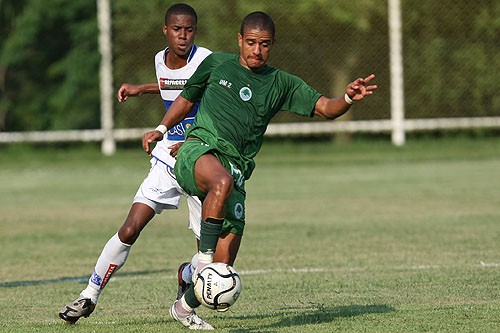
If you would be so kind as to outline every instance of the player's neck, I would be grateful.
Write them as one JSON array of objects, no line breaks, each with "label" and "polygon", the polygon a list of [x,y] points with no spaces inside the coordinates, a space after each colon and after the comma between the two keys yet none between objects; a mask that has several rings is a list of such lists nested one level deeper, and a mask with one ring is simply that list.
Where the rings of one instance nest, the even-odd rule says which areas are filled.
[{"label": "player's neck", "polygon": [[266,64],[261,65],[263,66],[252,68],[251,69],[248,65],[240,55],[239,60],[238,60],[241,66],[248,70],[249,71],[258,74],[262,72],[266,69]]},{"label": "player's neck", "polygon": [[189,56],[189,53],[184,57],[179,56],[174,53],[169,51],[166,55],[165,60],[165,65],[170,69],[178,69],[183,67],[187,65],[187,60]]}]

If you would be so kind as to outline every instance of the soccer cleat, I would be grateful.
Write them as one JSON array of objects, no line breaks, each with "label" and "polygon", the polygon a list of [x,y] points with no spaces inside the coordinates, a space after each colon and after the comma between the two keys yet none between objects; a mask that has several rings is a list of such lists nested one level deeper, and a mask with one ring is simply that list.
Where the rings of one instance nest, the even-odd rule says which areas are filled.
[{"label": "soccer cleat", "polygon": [[176,309],[175,311],[175,306],[178,301],[176,300],[170,309],[170,316],[176,321],[180,322],[184,326],[192,330],[213,330],[214,328],[209,324],[202,319],[193,311],[188,315],[184,317],[177,314]]},{"label": "soccer cleat", "polygon": [[88,318],[94,310],[96,305],[92,303],[89,298],[84,298],[80,297],[75,300],[65,305],[65,307],[59,313],[59,317],[64,320],[65,320],[67,324],[75,324],[79,318],[83,317]]},{"label": "soccer cleat", "polygon": [[191,284],[185,282],[182,277],[182,273],[185,267],[191,263],[186,262],[181,264],[178,270],[178,289],[177,298],[175,299],[179,300],[190,286]]}]

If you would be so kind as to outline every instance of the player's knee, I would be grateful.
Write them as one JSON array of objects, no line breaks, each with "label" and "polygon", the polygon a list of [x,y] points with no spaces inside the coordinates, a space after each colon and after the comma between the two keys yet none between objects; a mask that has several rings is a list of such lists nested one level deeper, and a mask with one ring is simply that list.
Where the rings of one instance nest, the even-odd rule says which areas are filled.
[{"label": "player's knee", "polygon": [[118,233],[118,236],[121,242],[131,245],[136,241],[139,236],[141,230],[132,225],[124,224],[120,229]]},{"label": "player's knee", "polygon": [[131,245],[136,241],[140,234],[143,229],[154,216],[155,214],[154,210],[148,206],[144,204],[138,203],[134,203],[124,223],[120,229],[118,233],[121,242]]},{"label": "player's knee", "polygon": [[214,186],[214,193],[219,197],[221,197],[228,198],[231,194],[233,190],[234,186],[234,181],[231,175],[230,174],[226,174],[219,177],[218,178]]}]

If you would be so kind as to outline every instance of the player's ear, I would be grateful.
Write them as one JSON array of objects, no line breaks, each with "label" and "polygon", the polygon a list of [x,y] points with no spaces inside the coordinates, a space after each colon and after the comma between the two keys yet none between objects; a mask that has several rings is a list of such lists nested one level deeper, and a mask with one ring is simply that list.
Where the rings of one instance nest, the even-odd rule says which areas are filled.
[{"label": "player's ear", "polygon": [[239,34],[238,32],[238,42],[239,48],[242,48],[243,37],[240,32]]},{"label": "player's ear", "polygon": [[167,36],[167,32],[168,28],[166,24],[163,24],[162,29],[165,36]]}]

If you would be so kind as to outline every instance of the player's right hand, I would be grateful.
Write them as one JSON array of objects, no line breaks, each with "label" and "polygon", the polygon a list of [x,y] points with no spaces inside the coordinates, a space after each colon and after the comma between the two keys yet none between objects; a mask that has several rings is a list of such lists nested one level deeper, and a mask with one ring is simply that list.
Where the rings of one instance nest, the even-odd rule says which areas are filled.
[{"label": "player's right hand", "polygon": [[160,131],[154,130],[149,132],[148,132],[143,135],[142,142],[143,148],[148,155],[151,155],[151,151],[152,151],[150,144],[154,142],[160,141],[163,139],[163,135]]},{"label": "player's right hand", "polygon": [[125,83],[123,84],[122,84],[118,91],[117,96],[119,102],[125,102],[128,98],[130,96],[135,96],[139,94],[140,94],[140,92],[136,85],[128,84],[129,83]]}]

